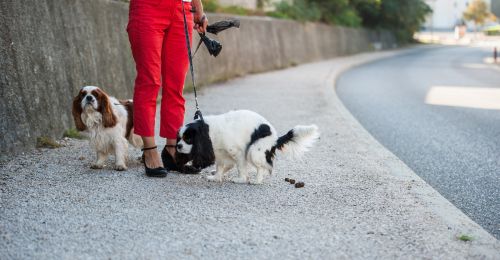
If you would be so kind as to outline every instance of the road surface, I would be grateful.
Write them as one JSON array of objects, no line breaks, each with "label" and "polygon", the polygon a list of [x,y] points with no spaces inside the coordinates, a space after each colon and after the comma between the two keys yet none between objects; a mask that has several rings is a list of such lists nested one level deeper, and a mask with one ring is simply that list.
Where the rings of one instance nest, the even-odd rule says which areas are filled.
[{"label": "road surface", "polygon": [[417,49],[408,53],[355,68],[342,75],[338,82],[337,93],[346,106],[367,130],[380,142],[401,159],[422,178],[475,221],[496,237],[500,239],[500,66],[484,64],[484,59],[491,55],[491,50],[479,48],[461,47],[433,47]]}]

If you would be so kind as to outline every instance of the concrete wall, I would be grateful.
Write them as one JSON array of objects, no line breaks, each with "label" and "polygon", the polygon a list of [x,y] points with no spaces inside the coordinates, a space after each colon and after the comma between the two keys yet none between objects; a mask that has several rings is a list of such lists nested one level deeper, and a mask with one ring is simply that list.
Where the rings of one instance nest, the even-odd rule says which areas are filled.
[{"label": "concrete wall", "polygon": [[[128,98],[132,96],[135,71],[130,52],[128,38],[125,30],[128,18],[128,5],[122,2],[99,0],[67,0],[63,1],[45,0],[1,0],[0,5],[0,89],[1,96],[0,109],[0,155],[33,147],[38,136],[59,138],[65,129],[74,127],[71,116],[71,100],[82,85],[97,85],[119,98]],[[209,57],[204,48],[195,57],[197,80],[200,85],[236,76],[286,67],[291,65],[371,50],[371,41],[382,41],[387,46],[392,46],[393,38],[387,33],[379,34],[360,29],[352,29],[261,18],[241,17],[241,29],[222,33],[219,39],[225,47],[218,58]],[[225,18],[223,15],[210,15],[209,20],[214,21]]]},{"label": "concrete wall", "polygon": [[134,69],[129,52],[129,45],[125,31],[128,16],[127,5],[121,2],[88,0],[66,0],[62,1],[46,0],[1,0],[0,5],[0,91],[1,95],[0,110],[0,154],[33,146],[37,136],[61,137],[64,130],[72,126],[71,109],[71,99],[82,85],[91,84],[105,86],[106,90],[121,97],[129,97],[132,93],[132,84],[134,77]]},{"label": "concrete wall", "polygon": [[[377,33],[366,30],[340,27],[334,27],[321,24],[305,23],[300,23],[288,20],[280,20],[264,17],[238,17],[241,21],[241,29],[221,33],[220,36],[213,37],[220,41],[223,45],[223,50],[217,58],[210,57],[204,47],[195,58],[197,80],[206,83],[247,74],[277,69],[293,65],[372,50],[374,41],[383,43],[383,48],[390,48],[394,43],[394,38],[388,33]],[[227,17],[223,15],[211,15],[208,20],[217,21]]]}]

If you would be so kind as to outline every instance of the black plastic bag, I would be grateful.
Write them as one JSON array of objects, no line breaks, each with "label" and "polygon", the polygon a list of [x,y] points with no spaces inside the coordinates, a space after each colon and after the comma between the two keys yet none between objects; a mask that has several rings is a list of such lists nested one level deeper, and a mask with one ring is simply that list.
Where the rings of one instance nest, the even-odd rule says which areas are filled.
[{"label": "black plastic bag", "polygon": [[[193,55],[195,55],[203,42],[207,48],[211,56],[217,57],[222,49],[222,44],[215,40],[210,38],[204,34],[199,34],[200,38],[201,38]],[[233,20],[219,21],[207,26],[207,32],[214,34],[218,34],[220,32],[233,27],[239,28],[240,24],[240,21],[236,19],[231,19]]]},{"label": "black plastic bag", "polygon": [[238,28],[240,27],[240,21],[236,19],[232,19],[234,20],[229,20],[216,22],[212,24],[207,26],[207,32],[211,33],[216,35],[217,34],[220,32],[233,27]]},{"label": "black plastic bag", "polygon": [[195,54],[201,44],[201,42],[203,42],[207,48],[207,49],[212,56],[217,57],[221,51],[222,50],[222,46],[218,41],[211,39],[205,35],[204,34],[200,34],[200,37],[201,39],[195,52]]}]

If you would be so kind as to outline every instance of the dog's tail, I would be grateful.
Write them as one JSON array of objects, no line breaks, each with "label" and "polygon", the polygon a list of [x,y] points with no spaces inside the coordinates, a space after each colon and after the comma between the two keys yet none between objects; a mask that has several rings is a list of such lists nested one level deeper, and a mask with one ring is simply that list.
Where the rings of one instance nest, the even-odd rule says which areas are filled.
[{"label": "dog's tail", "polygon": [[283,136],[279,137],[276,143],[271,149],[271,150],[266,152],[266,156],[269,162],[275,156],[276,150],[280,150],[285,154],[290,156],[294,158],[298,158],[305,152],[309,150],[320,135],[318,129],[317,125],[311,125],[307,126],[301,125],[297,125],[287,133]]}]

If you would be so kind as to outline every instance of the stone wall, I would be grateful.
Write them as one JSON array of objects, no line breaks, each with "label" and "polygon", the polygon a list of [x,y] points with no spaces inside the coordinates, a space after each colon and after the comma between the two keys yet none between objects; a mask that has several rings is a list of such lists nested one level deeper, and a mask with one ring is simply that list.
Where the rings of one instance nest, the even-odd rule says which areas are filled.
[{"label": "stone wall", "polygon": [[[0,89],[1,96],[0,109],[0,155],[20,151],[34,146],[39,135],[59,138],[66,129],[74,127],[71,115],[71,99],[83,85],[98,85],[117,98],[128,98],[132,96],[135,71],[126,31],[128,16],[128,4],[122,2],[101,0],[67,0],[63,1],[45,0],[2,0],[0,4]],[[221,33],[218,39],[224,46],[219,58],[209,57],[205,49],[200,50],[195,59],[197,80],[200,85],[246,74],[278,69],[292,65],[372,50],[374,42],[381,42],[383,47],[393,46],[394,41],[390,34],[372,32],[361,29],[354,29],[257,17],[241,17],[241,29]],[[209,15],[211,22],[226,18],[225,15]]]}]

